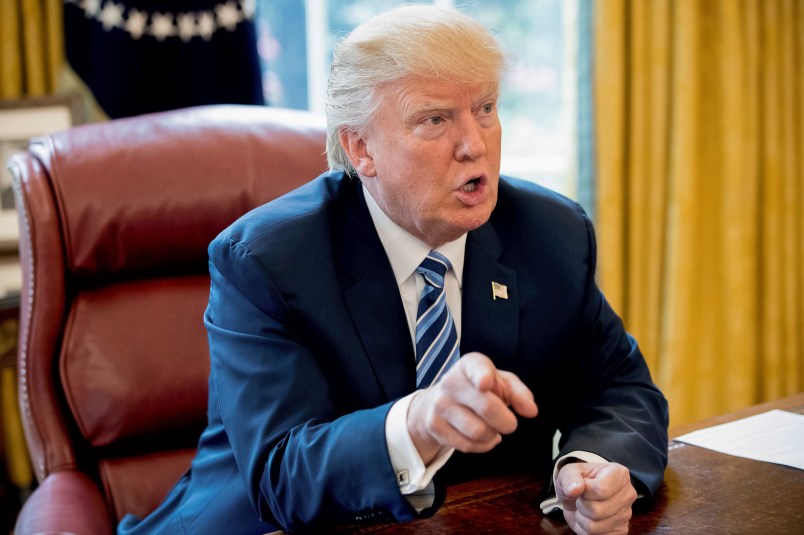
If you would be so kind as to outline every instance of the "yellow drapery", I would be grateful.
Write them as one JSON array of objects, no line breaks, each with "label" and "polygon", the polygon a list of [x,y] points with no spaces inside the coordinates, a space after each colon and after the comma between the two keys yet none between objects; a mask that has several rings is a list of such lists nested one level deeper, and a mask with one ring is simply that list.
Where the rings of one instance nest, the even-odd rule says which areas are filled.
[{"label": "yellow drapery", "polygon": [[672,423],[682,423],[804,390],[804,4],[797,0],[602,0],[595,3],[595,112],[597,151],[598,221],[601,287],[639,341],[656,380],[669,399]]},{"label": "yellow drapery", "polygon": [[54,94],[64,60],[63,23],[63,8],[61,0],[2,0],[0,4],[0,99],[15,99],[25,97],[36,97]]}]

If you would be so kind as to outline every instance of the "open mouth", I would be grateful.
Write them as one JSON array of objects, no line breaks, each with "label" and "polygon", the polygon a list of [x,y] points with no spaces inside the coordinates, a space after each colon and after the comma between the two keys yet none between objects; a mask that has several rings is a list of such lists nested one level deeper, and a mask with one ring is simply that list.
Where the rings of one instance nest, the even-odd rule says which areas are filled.
[{"label": "open mouth", "polygon": [[470,180],[463,186],[463,191],[467,192],[471,192],[475,191],[475,190],[481,182],[481,178],[477,177]]}]

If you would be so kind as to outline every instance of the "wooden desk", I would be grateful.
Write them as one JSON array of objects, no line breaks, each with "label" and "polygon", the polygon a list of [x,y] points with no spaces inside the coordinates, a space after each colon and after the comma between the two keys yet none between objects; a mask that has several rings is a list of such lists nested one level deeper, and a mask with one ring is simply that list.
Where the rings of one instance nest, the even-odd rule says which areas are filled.
[{"label": "wooden desk", "polygon": [[[636,511],[630,525],[630,534],[660,533],[753,534],[804,535],[804,472],[793,468],[726,455],[671,440],[668,466],[664,482],[656,499],[644,512]],[[379,525],[340,529],[337,533],[412,534],[444,534],[521,533],[572,534],[561,517],[543,517],[538,508],[543,486],[541,482],[526,476],[507,478],[485,479],[449,488],[446,503],[433,518],[403,524]],[[670,436],[675,437],[694,430],[734,420],[776,408],[804,413],[804,392],[793,396],[694,424],[675,427],[670,430]]]}]

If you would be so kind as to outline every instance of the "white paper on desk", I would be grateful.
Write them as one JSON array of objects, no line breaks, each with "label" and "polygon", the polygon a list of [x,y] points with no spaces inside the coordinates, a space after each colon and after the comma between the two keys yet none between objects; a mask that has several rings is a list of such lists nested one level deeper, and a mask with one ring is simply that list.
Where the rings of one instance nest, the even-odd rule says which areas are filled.
[{"label": "white paper on desk", "polygon": [[728,454],[756,460],[780,464],[804,470],[804,415],[780,410],[773,410],[754,416],[700,430],[675,438],[678,441]]}]

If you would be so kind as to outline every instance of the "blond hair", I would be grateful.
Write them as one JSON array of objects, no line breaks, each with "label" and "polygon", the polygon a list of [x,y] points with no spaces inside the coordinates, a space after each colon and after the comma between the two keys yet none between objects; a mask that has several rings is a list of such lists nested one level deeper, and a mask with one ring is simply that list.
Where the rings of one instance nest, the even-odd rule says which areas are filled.
[{"label": "blond hair", "polygon": [[504,50],[496,38],[476,20],[454,9],[429,5],[411,5],[394,9],[377,16],[360,25],[335,47],[329,80],[326,104],[327,128],[327,158],[331,168],[353,171],[350,161],[340,144],[340,131],[345,127],[360,131],[367,127],[378,106],[378,94],[381,87],[411,76],[443,79],[459,83],[499,83],[506,63]]}]

